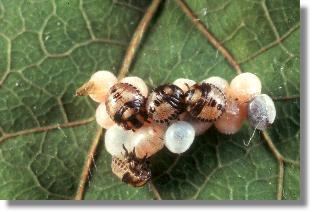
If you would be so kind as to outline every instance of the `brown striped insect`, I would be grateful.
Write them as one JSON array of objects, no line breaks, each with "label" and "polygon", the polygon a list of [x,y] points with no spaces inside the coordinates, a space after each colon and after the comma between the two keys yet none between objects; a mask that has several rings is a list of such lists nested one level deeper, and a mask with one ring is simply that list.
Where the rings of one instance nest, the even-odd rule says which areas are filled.
[{"label": "brown striped insect", "polygon": [[165,84],[154,89],[148,98],[146,107],[148,112],[149,117],[154,121],[160,123],[167,123],[171,120],[176,119],[178,115],[185,111],[184,97],[184,93],[182,89],[181,90],[178,86],[171,84]]},{"label": "brown striped insect", "polygon": [[199,120],[206,122],[216,121],[219,117],[220,118],[225,111],[227,101],[225,95],[219,88],[212,84],[208,83],[203,83],[199,84],[196,84],[190,87],[190,89],[186,92],[185,101],[187,105],[187,110],[191,116]]},{"label": "brown striped insect", "polygon": [[107,112],[111,118],[113,120],[119,125],[123,127],[124,129],[128,130],[132,130],[140,128],[144,123],[147,119],[147,112],[145,107],[146,103],[146,99],[135,86],[127,83],[118,83],[111,87],[109,91],[109,95],[105,103],[106,104]]},{"label": "brown striped insect", "polygon": [[112,159],[112,165],[111,163],[112,172],[119,178],[124,182],[131,185],[135,187],[140,187],[146,184],[151,178],[151,170],[149,164],[146,157],[142,159],[137,158],[135,154],[135,150],[129,153],[127,149],[123,146],[123,147],[125,151],[125,155],[121,158],[113,156]]}]

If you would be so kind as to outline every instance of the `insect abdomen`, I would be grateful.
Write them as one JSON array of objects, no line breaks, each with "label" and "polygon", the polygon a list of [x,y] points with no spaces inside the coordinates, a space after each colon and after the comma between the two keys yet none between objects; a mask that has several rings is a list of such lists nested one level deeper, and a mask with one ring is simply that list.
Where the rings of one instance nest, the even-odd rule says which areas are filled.
[{"label": "insect abdomen", "polygon": [[168,123],[169,121],[174,119],[185,110],[184,98],[184,94],[183,90],[178,87],[179,86],[169,84],[165,84],[156,88],[150,95],[147,101],[147,110],[149,115],[155,122],[162,123]]},{"label": "insect abdomen", "polygon": [[212,84],[208,83],[204,83],[200,84],[194,84],[186,94],[185,100],[187,105],[188,105],[187,109],[193,117],[202,121],[214,121],[221,117],[225,110],[226,102],[226,98],[223,92],[217,87]]},{"label": "insect abdomen", "polygon": [[111,165],[112,171],[118,178],[122,179],[122,178],[127,171],[128,169],[126,164],[125,161],[124,161],[117,157],[113,156],[112,159],[112,163]]},{"label": "insect abdomen", "polygon": [[110,94],[106,102],[107,111],[111,118],[119,125],[120,125],[127,130],[140,128],[144,123],[147,118],[147,113],[145,107],[146,101],[146,97],[142,96],[139,90],[133,86],[129,84],[125,83],[116,83],[110,90]]}]

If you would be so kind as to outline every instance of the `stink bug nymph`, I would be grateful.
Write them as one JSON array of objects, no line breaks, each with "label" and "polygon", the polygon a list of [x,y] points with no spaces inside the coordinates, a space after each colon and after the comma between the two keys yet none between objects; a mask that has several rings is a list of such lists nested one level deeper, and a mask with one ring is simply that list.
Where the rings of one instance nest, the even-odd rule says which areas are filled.
[{"label": "stink bug nymph", "polygon": [[165,84],[154,89],[148,98],[146,107],[148,112],[149,117],[153,119],[153,121],[160,123],[168,123],[169,121],[174,119],[185,110],[184,97],[184,93],[182,89],[175,85],[171,84]]},{"label": "stink bug nymph", "polygon": [[115,121],[119,125],[121,125],[124,129],[128,130],[132,130],[140,128],[144,123],[147,119],[147,113],[145,107],[146,102],[146,98],[142,95],[138,89],[132,85],[127,83],[118,83],[110,88],[109,95],[107,99],[105,105],[106,103],[107,112],[113,121]]},{"label": "stink bug nymph", "polygon": [[141,159],[137,158],[135,154],[135,150],[129,153],[127,149],[124,147],[125,152],[126,152],[124,156],[123,157],[119,157],[113,156],[112,159],[112,165],[111,163],[112,171],[113,173],[124,182],[131,185],[135,187],[140,187],[146,184],[151,178],[151,170],[149,164],[145,156],[143,159]]},{"label": "stink bug nymph", "polygon": [[224,113],[226,105],[226,98],[223,92],[219,88],[212,84],[208,83],[202,83],[200,84],[196,84],[190,87],[189,91],[186,92],[185,102],[187,105],[187,110],[191,115],[193,117],[202,121],[207,122],[216,121]]}]

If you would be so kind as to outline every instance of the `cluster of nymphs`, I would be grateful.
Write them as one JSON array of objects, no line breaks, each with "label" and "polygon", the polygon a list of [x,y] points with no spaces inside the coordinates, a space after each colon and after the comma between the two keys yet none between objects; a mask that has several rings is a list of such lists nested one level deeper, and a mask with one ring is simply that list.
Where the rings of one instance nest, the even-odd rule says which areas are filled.
[{"label": "cluster of nymphs", "polygon": [[126,77],[118,81],[115,75],[108,71],[98,71],[91,76],[90,80],[77,90],[76,95],[88,95],[95,101],[100,103],[96,111],[96,120],[99,125],[107,130],[105,134],[105,148],[112,156],[112,170],[121,180],[134,186],[142,186],[151,179],[151,172],[147,159],[165,146],[172,152],[178,154],[188,151],[196,135],[202,134],[213,125],[220,133],[229,134],[237,133],[247,118],[252,127],[259,130],[264,130],[273,123],[276,115],[275,107],[271,98],[265,94],[261,94],[261,83],[258,77],[251,73],[243,73],[236,76],[229,84],[225,79],[214,76],[199,83],[189,79],[177,79],[173,83],[159,86],[148,93],[148,88],[142,79],[138,77]]}]

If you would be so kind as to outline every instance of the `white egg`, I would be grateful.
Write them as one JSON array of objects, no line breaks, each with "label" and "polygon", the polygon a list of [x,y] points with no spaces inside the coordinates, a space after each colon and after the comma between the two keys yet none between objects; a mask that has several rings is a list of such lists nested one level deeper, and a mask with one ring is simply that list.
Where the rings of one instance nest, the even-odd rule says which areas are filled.
[{"label": "white egg", "polygon": [[180,121],[173,123],[167,130],[165,134],[165,145],[171,152],[180,154],[188,150],[193,142],[195,137],[195,130],[192,126],[192,125],[184,121]]},{"label": "white egg", "polygon": [[194,85],[195,83],[196,85],[196,82],[192,80],[183,78],[180,78],[176,80],[172,83],[182,89],[185,92],[187,92],[189,88],[190,87]]},{"label": "white egg", "polygon": [[248,119],[251,126],[262,131],[268,128],[274,121],[276,117],[276,109],[273,101],[268,95],[264,94],[260,94],[260,95],[255,96],[253,100],[249,103],[248,108]]},{"label": "white egg", "polygon": [[122,156],[125,154],[125,149],[124,151],[123,146],[124,144],[126,148],[129,152],[132,151],[132,148],[129,148],[127,144],[128,144],[133,135],[133,132],[128,130],[126,130],[119,126],[115,124],[115,125],[111,127],[106,131],[104,139],[105,145],[106,150],[113,156],[121,157]]}]

